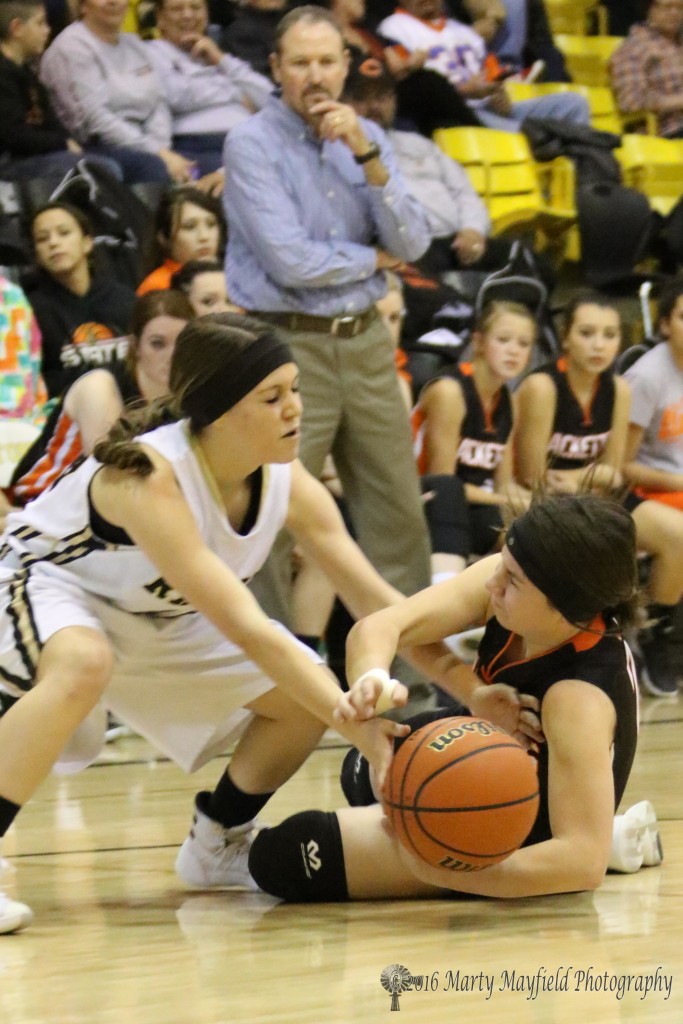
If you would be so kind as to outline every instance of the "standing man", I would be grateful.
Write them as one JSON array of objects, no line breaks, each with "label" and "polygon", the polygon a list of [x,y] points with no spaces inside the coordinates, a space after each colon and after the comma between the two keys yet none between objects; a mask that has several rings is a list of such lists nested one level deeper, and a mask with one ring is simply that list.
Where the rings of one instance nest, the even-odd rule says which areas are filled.
[{"label": "standing man", "polygon": [[[422,208],[406,189],[382,129],[358,117],[352,107],[339,102],[348,69],[348,56],[340,30],[329,11],[311,5],[293,9],[279,22],[271,72],[281,91],[258,113],[230,133],[225,144],[225,206],[230,227],[227,260],[227,290],[237,304],[275,325],[292,347],[300,369],[304,414],[301,460],[314,475],[320,476],[326,454],[333,454],[361,547],[387,580],[407,594],[428,585],[429,552],[406,411],[399,392],[391,341],[374,305],[386,292],[385,270],[419,257],[429,245],[429,232]],[[274,603],[273,578],[258,596],[273,615],[286,618],[290,574],[283,560],[279,568],[279,599]]]}]

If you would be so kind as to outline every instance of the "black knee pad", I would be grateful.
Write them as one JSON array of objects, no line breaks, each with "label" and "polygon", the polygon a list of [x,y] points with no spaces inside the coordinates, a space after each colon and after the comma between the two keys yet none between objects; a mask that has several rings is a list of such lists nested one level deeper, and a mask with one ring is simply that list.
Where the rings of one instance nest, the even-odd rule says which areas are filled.
[{"label": "black knee pad", "polygon": [[336,814],[318,811],[308,811],[294,815],[275,827],[262,830],[252,844],[249,856],[249,870],[255,882],[264,892],[290,902],[337,902],[349,900],[340,827]]}]

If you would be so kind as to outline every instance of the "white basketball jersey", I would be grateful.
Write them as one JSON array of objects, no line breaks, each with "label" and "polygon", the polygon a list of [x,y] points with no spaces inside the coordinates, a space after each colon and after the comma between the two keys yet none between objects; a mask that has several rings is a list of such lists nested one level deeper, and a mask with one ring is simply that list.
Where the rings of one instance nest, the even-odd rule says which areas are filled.
[{"label": "white basketball jersey", "polygon": [[[93,531],[88,497],[91,480],[102,465],[91,457],[57,481],[55,485],[22,510],[9,515],[0,558],[6,568],[37,571],[61,578],[130,612],[169,615],[184,614],[193,610],[181,595],[165,582],[152,562],[134,545],[105,541]],[[291,471],[289,465],[268,465],[263,467],[260,502],[253,526],[246,535],[239,534],[230,525],[224,508],[194,446],[184,421],[159,428],[139,438],[170,462],[181,490],[207,546],[243,581],[250,579],[263,564],[286,517],[290,491]]]}]

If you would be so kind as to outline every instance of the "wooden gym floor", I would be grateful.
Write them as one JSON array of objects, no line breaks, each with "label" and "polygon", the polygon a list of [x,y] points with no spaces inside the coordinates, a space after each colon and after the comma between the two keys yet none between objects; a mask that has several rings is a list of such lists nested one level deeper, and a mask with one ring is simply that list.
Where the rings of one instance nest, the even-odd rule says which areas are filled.
[{"label": "wooden gym floor", "polygon": [[[656,805],[665,848],[665,864],[628,876],[609,875],[599,892],[506,902],[477,900],[305,906],[284,906],[258,894],[188,892],[173,874],[174,852],[187,833],[194,791],[212,786],[225,764],[219,760],[188,779],[139,738],[127,738],[107,747],[102,761],[77,777],[50,778],[7,836],[3,850],[13,869],[9,890],[32,905],[37,919],[24,934],[0,937],[0,1021],[4,1024],[272,1024],[283,1021],[311,1024],[384,1021],[391,1011],[391,997],[379,982],[383,968],[398,963],[423,981],[399,997],[400,1021],[431,1022],[472,1019],[479,1024],[576,1024],[583,1021],[682,1024],[683,1010],[683,694],[674,700],[643,700],[640,748],[623,807],[647,797]],[[291,811],[315,806],[330,810],[342,804],[337,775],[344,748],[329,744],[315,752],[295,778],[271,801],[265,818],[275,823]]]}]

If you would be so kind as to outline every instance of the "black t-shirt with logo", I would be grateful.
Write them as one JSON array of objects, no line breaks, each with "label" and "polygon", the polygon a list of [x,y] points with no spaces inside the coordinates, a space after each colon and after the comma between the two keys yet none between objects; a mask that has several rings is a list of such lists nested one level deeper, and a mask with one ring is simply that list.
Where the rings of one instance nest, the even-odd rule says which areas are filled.
[{"label": "black t-shirt with logo", "polygon": [[109,368],[111,364],[124,358],[128,345],[127,336],[136,295],[131,288],[113,279],[95,276],[88,292],[82,297],[65,288],[45,273],[41,273],[33,286],[27,281],[27,295],[36,317],[42,336],[42,372],[50,397],[58,397],[80,374],[97,367]]}]

